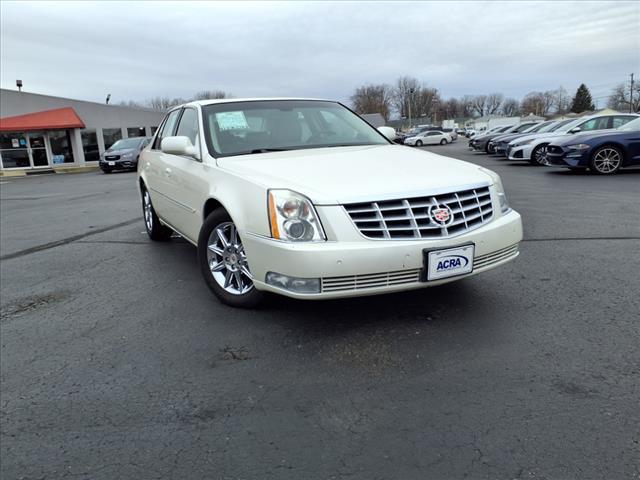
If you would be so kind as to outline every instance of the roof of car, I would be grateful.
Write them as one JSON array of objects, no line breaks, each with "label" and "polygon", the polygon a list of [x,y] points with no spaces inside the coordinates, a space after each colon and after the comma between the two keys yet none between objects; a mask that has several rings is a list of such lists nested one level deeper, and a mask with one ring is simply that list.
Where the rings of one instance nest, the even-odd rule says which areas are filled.
[{"label": "roof of car", "polygon": [[324,101],[337,102],[334,100],[330,100],[318,98],[290,97],[258,97],[254,98],[227,98],[221,99],[199,100],[190,102],[179,106],[190,105],[201,105],[201,106],[214,104],[242,102],[265,101]]}]

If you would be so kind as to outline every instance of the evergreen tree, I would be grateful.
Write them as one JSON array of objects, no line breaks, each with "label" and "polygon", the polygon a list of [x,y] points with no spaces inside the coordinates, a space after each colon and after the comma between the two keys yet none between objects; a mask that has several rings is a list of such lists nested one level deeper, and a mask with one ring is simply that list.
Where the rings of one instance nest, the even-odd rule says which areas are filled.
[{"label": "evergreen tree", "polygon": [[591,111],[596,109],[593,103],[592,97],[589,90],[585,84],[581,84],[578,88],[574,97],[572,104],[571,111],[575,113],[581,113],[585,111]]}]

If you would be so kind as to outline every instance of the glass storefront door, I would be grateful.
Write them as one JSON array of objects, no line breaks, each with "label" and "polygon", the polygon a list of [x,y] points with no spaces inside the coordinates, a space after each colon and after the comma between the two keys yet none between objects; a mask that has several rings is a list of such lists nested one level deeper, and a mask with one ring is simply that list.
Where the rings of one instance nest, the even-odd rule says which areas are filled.
[{"label": "glass storefront door", "polygon": [[49,166],[49,157],[46,144],[46,137],[45,132],[38,131],[32,132],[4,132],[0,133],[0,153],[3,168],[40,168]]},{"label": "glass storefront door", "polygon": [[31,158],[32,166],[36,168],[39,167],[48,167],[49,165],[44,132],[29,132],[28,134],[30,154]]}]

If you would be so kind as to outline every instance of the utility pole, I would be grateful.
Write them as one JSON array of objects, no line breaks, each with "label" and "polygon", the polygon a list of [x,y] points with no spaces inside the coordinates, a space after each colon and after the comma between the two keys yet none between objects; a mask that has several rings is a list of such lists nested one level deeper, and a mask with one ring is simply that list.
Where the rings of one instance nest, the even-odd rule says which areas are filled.
[{"label": "utility pole", "polygon": [[412,94],[414,93],[414,89],[412,88],[409,89],[408,106],[409,128],[411,129],[412,127],[412,121],[411,108],[411,104]]},{"label": "utility pole", "polygon": [[630,76],[631,80],[630,81],[630,100],[629,113],[633,113],[633,98],[634,78],[634,73],[631,73]]}]

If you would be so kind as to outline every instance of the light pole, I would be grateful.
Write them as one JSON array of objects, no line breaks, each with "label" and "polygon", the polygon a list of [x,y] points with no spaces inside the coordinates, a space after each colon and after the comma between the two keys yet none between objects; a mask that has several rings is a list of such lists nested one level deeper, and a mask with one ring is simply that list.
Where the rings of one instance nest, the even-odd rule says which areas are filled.
[{"label": "light pole", "polygon": [[414,94],[414,89],[412,88],[409,89],[408,104],[408,111],[409,125],[409,129],[413,128],[412,127],[412,123],[411,106],[411,99],[413,92]]},{"label": "light pole", "polygon": [[437,112],[438,100],[436,99],[434,99],[432,103],[433,103],[434,115],[433,123],[436,124],[437,122]]}]

